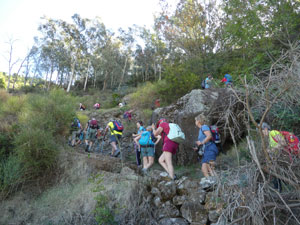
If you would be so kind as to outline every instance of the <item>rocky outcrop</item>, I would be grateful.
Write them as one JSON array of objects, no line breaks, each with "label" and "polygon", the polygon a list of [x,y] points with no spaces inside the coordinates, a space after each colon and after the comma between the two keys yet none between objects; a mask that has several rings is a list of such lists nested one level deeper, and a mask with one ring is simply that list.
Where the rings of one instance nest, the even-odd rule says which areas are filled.
[{"label": "rocky outcrop", "polygon": [[[178,180],[174,181],[165,176],[165,172],[154,170],[148,176],[144,178],[148,187],[144,190],[149,190],[142,194],[147,197],[147,203],[154,210],[152,219],[148,218],[152,222],[149,224],[170,224],[174,225],[199,224],[216,223],[221,215],[223,204],[220,200],[216,200],[214,190],[215,185],[211,183],[208,190],[207,185],[204,181],[191,180],[189,177],[182,177]],[[143,208],[132,208],[137,214],[142,213],[138,211],[143,211]]]},{"label": "rocky outcrop", "polygon": [[[228,130],[230,126],[234,136],[241,136],[243,131],[242,116],[241,112],[243,109],[243,105],[238,102],[234,94],[228,89],[216,89],[214,90],[194,90],[181,98],[176,103],[164,108],[159,108],[155,110],[152,116],[152,122],[156,122],[160,118],[165,118],[172,122],[177,123],[182,129],[186,137],[186,141],[180,145],[178,153],[176,155],[177,164],[186,165],[196,161],[197,160],[196,153],[193,152],[192,147],[193,147],[198,135],[198,129],[195,125],[195,117],[201,113],[207,116],[210,124],[218,124],[222,138],[222,143],[224,144],[226,140],[231,140]],[[158,150],[157,154],[161,154]]]}]

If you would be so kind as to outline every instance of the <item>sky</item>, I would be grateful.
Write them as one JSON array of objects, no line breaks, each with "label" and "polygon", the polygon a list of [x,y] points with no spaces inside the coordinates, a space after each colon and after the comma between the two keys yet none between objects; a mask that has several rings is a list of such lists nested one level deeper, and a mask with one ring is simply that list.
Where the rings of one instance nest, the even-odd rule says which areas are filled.
[{"label": "sky", "polygon": [[[7,43],[9,39],[18,40],[14,42],[13,59],[24,58],[26,53],[33,43],[33,37],[37,35],[38,33],[37,29],[42,16],[46,16],[50,18],[67,20],[69,23],[71,20],[71,16],[77,13],[83,18],[88,18],[92,19],[99,15],[106,27],[115,31],[121,27],[126,28],[135,24],[142,26],[145,25],[150,28],[153,24],[153,16],[155,12],[159,11],[159,0],[0,0],[0,71],[8,71],[8,63],[6,59],[8,56],[8,49],[9,45]],[[13,71],[17,70],[17,63]]]}]

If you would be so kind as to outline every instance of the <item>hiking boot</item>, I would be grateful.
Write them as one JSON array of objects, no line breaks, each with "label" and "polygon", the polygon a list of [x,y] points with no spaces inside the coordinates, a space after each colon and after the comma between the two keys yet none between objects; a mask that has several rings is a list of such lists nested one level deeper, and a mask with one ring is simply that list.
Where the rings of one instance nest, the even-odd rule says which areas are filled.
[{"label": "hiking boot", "polygon": [[148,170],[145,168],[144,168],[140,171],[142,171],[143,175],[147,175],[148,174]]},{"label": "hiking boot", "polygon": [[174,174],[174,179],[173,177],[174,182],[176,180],[178,180],[178,178],[176,174]]},{"label": "hiking boot", "polygon": [[89,152],[88,149],[89,151],[89,146],[87,145],[86,144],[85,151],[85,152]]},{"label": "hiking boot", "polygon": [[120,150],[117,150],[114,156],[114,157],[118,157],[120,153]]}]

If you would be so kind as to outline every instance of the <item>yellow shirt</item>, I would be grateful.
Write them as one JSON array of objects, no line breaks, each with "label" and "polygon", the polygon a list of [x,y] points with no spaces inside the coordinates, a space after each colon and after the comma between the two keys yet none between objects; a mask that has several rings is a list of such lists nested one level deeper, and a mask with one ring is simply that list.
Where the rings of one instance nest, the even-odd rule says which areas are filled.
[{"label": "yellow shirt", "polygon": [[277,130],[273,130],[269,132],[269,143],[271,148],[275,148],[278,147],[281,137],[283,141],[284,140],[284,136],[278,131]]},{"label": "yellow shirt", "polygon": [[122,135],[122,132],[121,132],[114,130],[114,126],[113,122],[109,122],[107,125],[108,129],[109,128],[111,135],[117,134]]}]

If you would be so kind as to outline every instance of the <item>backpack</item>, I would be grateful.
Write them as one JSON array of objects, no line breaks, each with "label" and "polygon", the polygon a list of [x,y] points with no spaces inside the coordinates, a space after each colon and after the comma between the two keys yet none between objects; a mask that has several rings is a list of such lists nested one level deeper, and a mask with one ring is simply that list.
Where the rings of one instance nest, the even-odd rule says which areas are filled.
[{"label": "backpack", "polygon": [[212,125],[211,127],[210,125],[210,130],[212,134],[212,141],[216,144],[217,144],[221,143],[221,139],[219,131],[219,129],[216,125]]},{"label": "backpack", "polygon": [[[298,137],[294,135],[294,134],[287,131],[278,131],[284,136],[286,143],[287,141],[288,146],[287,150],[291,153],[295,154],[296,156],[299,152],[300,142]],[[276,142],[277,142],[274,138],[272,139]]]},{"label": "backpack", "polygon": [[224,76],[227,80],[227,82],[232,82],[232,76],[229,74],[225,74],[225,76]]},{"label": "backpack", "polygon": [[114,129],[113,130],[120,132],[122,132],[124,128],[121,122],[116,120],[114,122],[113,120]]},{"label": "backpack", "polygon": [[205,89],[205,85],[206,85],[205,79],[203,80],[202,80],[201,84],[201,88],[204,89]]},{"label": "backpack", "polygon": [[154,142],[155,142],[152,138],[153,133],[148,131],[143,131],[141,134],[141,138],[139,140],[139,144],[143,147],[152,147],[154,146]]},{"label": "backpack", "polygon": [[181,143],[185,141],[185,135],[182,131],[180,127],[177,124],[173,123],[169,123],[169,129],[170,127],[169,134],[166,136],[172,141],[173,141],[177,143]]},{"label": "backpack", "polygon": [[98,124],[97,120],[91,120],[90,123],[90,128],[95,129],[97,129],[98,125]]},{"label": "backpack", "polygon": [[71,125],[71,128],[75,129],[80,128],[80,122],[78,118],[74,118],[74,120]]}]

